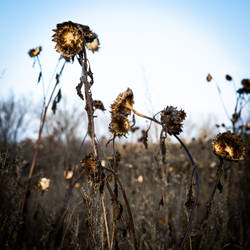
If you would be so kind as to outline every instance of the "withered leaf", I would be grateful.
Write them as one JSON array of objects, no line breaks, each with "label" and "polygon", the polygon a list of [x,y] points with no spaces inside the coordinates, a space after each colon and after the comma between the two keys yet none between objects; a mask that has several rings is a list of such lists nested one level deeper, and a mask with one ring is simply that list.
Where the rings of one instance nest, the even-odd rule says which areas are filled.
[{"label": "withered leaf", "polygon": [[83,85],[83,83],[81,82],[76,86],[77,94],[83,101],[84,99],[84,97],[81,91],[81,89]]},{"label": "withered leaf", "polygon": [[42,77],[42,72],[40,72],[38,78],[37,84],[39,84],[40,81]]}]

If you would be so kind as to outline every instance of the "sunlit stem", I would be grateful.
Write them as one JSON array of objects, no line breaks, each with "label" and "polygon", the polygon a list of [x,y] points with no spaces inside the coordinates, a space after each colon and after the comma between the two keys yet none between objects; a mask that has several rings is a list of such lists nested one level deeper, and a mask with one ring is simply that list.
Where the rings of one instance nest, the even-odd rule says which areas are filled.
[{"label": "sunlit stem", "polygon": [[136,115],[141,117],[152,121],[157,123],[161,125],[161,123],[157,120],[153,118],[149,117],[138,112],[134,109],[133,108],[129,103],[126,103],[125,107],[129,109],[135,114],[136,114]]}]

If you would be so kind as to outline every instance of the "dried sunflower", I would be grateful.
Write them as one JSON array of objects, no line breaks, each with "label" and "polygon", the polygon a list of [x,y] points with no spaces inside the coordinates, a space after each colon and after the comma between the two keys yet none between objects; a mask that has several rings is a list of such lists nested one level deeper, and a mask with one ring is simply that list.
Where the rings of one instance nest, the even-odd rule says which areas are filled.
[{"label": "dried sunflower", "polygon": [[[56,46],[55,47],[57,51],[58,52],[67,60],[68,60],[76,55],[82,51],[84,43],[83,30],[79,25],[70,21],[66,22],[65,22],[58,24],[57,23],[57,28],[53,30],[56,33],[53,35],[53,39],[52,41],[56,42]],[[86,30],[90,30],[88,26],[86,26]]]},{"label": "dried sunflower", "polygon": [[98,166],[99,168],[98,160],[91,154],[88,155],[82,160],[80,162],[83,168],[83,173],[90,174],[94,174],[98,172]]},{"label": "dried sunflower", "polygon": [[57,28],[53,30],[56,33],[53,35],[53,39],[52,41],[56,42],[56,50],[68,61],[83,50],[83,48],[86,44],[86,47],[93,51],[97,51],[99,47],[99,40],[96,34],[92,32],[88,26],[83,25],[68,21],[69,22],[65,22],[58,24],[57,23]]},{"label": "dried sunflower", "polygon": [[97,159],[92,155],[94,154],[89,154],[82,160],[80,162],[82,166],[82,173],[88,177],[89,182],[91,186],[94,184],[96,188],[98,186],[102,183],[102,169],[101,164],[98,159]]},{"label": "dried sunflower", "polygon": [[232,77],[231,76],[227,74],[225,77],[226,80],[228,81],[232,81]]},{"label": "dried sunflower", "polygon": [[206,78],[209,83],[212,79],[212,77],[210,73],[206,76],[208,77]]},{"label": "dried sunflower", "polygon": [[243,93],[249,94],[250,92],[250,79],[243,79],[241,82],[241,83],[243,86],[243,88],[240,88],[238,91],[238,93],[242,94]]},{"label": "dried sunflower", "polygon": [[164,130],[171,135],[173,134],[176,135],[180,134],[182,132],[182,128],[183,124],[182,123],[184,120],[186,116],[186,113],[182,110],[178,111],[176,107],[171,106],[167,106],[162,112],[161,110],[161,121],[163,125]]},{"label": "dried sunflower", "polygon": [[122,93],[117,97],[115,101],[111,106],[111,114],[114,115],[119,113],[124,115],[127,116],[131,114],[131,109],[129,109],[133,106],[134,102],[134,98],[132,90],[129,88],[124,92]]},{"label": "dried sunflower", "polygon": [[125,115],[121,114],[116,114],[112,116],[111,124],[110,122],[109,127],[110,132],[114,134],[116,136],[125,136],[128,132],[130,128],[130,124],[129,121]]},{"label": "dried sunflower", "polygon": [[42,47],[41,46],[36,48],[30,49],[28,53],[30,57],[35,57],[39,55],[42,50]]},{"label": "dried sunflower", "polygon": [[212,143],[214,152],[216,155],[222,158],[227,160],[234,161],[242,160],[244,159],[245,151],[245,147],[240,137],[234,134],[229,131],[228,131],[224,133],[219,133],[213,141]]}]

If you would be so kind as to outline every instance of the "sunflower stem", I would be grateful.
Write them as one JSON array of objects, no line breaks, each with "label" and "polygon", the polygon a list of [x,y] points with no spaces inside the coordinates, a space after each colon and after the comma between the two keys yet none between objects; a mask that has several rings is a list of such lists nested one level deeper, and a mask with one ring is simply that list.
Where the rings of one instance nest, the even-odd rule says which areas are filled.
[{"label": "sunflower stem", "polygon": [[90,83],[88,82],[87,75],[88,75],[87,58],[86,48],[84,46],[83,48],[83,59],[80,55],[80,59],[82,68],[82,75],[81,80],[84,85],[85,89],[86,109],[88,117],[88,133],[91,139],[92,143],[93,152],[95,157],[98,157],[98,152],[97,143],[95,139],[95,131],[93,113],[93,102]]}]

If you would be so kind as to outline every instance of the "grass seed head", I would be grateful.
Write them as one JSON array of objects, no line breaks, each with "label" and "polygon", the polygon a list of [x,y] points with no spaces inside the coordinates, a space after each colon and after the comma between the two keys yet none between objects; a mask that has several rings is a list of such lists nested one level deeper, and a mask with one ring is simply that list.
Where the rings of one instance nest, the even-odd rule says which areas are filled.
[{"label": "grass seed head", "polygon": [[131,114],[131,109],[128,108],[131,107],[132,107],[134,103],[134,96],[132,91],[129,87],[126,91],[120,94],[119,95],[116,99],[114,103],[111,106],[111,114],[114,115],[119,114],[117,113],[127,116]]},{"label": "grass seed head", "polygon": [[125,115],[119,113],[112,116],[111,124],[110,122],[109,127],[110,132],[114,134],[116,136],[120,136],[118,137],[124,136],[128,133],[130,129],[130,125],[129,121]]},{"label": "grass seed head", "polygon": [[42,50],[42,47],[41,46],[36,48],[30,49],[28,53],[30,57],[35,57],[39,55]]},{"label": "grass seed head", "polygon": [[171,135],[177,135],[181,133],[183,124],[182,123],[186,117],[186,113],[182,110],[178,111],[176,107],[171,106],[167,106],[162,112],[161,110],[161,121],[166,132],[170,134]]},{"label": "grass seed head", "polygon": [[214,152],[216,155],[224,159],[231,161],[235,161],[242,160],[244,159],[245,151],[245,147],[240,137],[234,134],[229,131],[228,131],[224,133],[219,133],[215,138],[212,143]]}]

